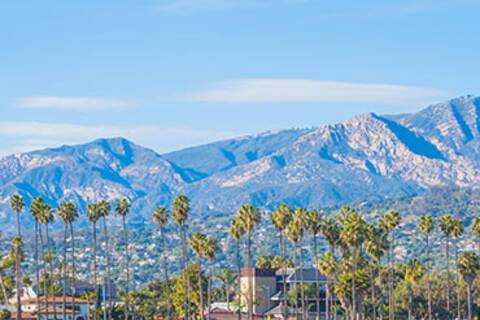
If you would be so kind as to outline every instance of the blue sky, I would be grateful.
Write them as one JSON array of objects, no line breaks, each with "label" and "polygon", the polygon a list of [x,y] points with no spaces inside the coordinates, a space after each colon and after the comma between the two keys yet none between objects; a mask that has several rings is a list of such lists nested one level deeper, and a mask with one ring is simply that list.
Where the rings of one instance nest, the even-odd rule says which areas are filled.
[{"label": "blue sky", "polygon": [[162,152],[234,136],[295,127],[308,127],[338,122],[363,112],[393,113],[410,112],[454,96],[480,93],[479,30],[480,2],[472,0],[363,1],[295,0],[240,0],[16,1],[0,3],[0,155],[57,145],[86,142],[97,137],[124,136],[138,143]]}]

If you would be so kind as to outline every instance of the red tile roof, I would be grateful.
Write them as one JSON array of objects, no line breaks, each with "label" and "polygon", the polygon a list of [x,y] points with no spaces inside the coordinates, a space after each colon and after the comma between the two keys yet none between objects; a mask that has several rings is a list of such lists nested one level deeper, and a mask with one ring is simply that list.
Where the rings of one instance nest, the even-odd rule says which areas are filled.
[{"label": "red tile roof", "polygon": [[[48,299],[45,299],[45,297],[41,297],[37,298],[32,298],[21,300],[22,304],[37,304],[38,299],[40,303],[45,303],[46,300],[49,303],[63,303],[63,297],[48,297]],[[70,304],[74,301],[75,303],[80,304],[86,304],[89,302],[86,300],[80,299],[78,298],[66,297],[65,301]]]}]

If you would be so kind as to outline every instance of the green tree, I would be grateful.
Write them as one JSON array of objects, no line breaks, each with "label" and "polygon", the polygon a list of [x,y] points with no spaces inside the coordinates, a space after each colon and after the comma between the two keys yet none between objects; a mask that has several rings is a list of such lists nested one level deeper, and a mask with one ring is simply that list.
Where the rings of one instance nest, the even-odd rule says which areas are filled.
[{"label": "green tree", "polygon": [[[237,304],[240,306],[241,294],[242,296],[241,289],[241,258],[240,245],[241,237],[245,234],[245,230],[241,224],[238,219],[232,221],[229,228],[228,232],[235,242],[236,252],[237,277],[237,287],[236,294]],[[241,318],[241,308],[239,307],[237,310],[237,314],[238,320],[242,319]]]},{"label": "green tree", "polygon": [[255,226],[259,223],[261,218],[259,210],[251,204],[244,204],[237,212],[238,219],[242,227],[247,233],[247,258],[248,280],[248,320],[252,320],[253,314],[253,281],[251,273],[253,268],[252,256],[252,237]]},{"label": "green tree", "polygon": [[428,298],[427,296],[428,302],[428,319],[431,320],[433,315],[432,310],[432,294],[431,275],[432,269],[431,248],[430,239],[432,236],[434,231],[435,225],[434,221],[431,215],[427,213],[427,215],[420,217],[418,227],[420,231],[424,236],[425,240],[425,244],[426,258],[428,264],[427,271],[427,286]]},{"label": "green tree", "polygon": [[458,262],[458,239],[464,232],[464,226],[463,222],[459,219],[452,219],[452,225],[451,236],[453,241],[454,251],[455,266],[456,282],[456,287],[457,309],[457,318],[461,320],[461,288],[459,268]]},{"label": "green tree", "polygon": [[445,248],[446,270],[447,274],[446,295],[446,305],[447,311],[450,317],[451,312],[450,305],[451,278],[450,271],[450,246],[449,244],[452,233],[453,225],[453,219],[451,215],[445,215],[440,218],[439,227],[445,237]]},{"label": "green tree", "polygon": [[408,303],[408,319],[410,320],[417,319],[413,313],[413,287],[418,284],[418,283],[425,274],[425,268],[418,259],[413,259],[407,264],[405,271],[405,280],[407,281],[408,285],[409,302]]},{"label": "green tree", "polygon": [[321,274],[325,276],[327,280],[326,287],[326,308],[325,310],[326,320],[330,320],[331,306],[330,307],[332,285],[334,282],[334,280],[338,267],[337,259],[331,251],[327,251],[318,262],[316,266]]},{"label": "green tree", "polygon": [[209,271],[207,291],[207,304],[208,320],[212,319],[211,318],[211,294],[212,296],[211,290],[213,274],[213,261],[215,257],[219,251],[219,247],[218,242],[213,236],[208,236],[205,240],[203,247],[204,254],[208,261],[209,265]]},{"label": "green tree", "polygon": [[[285,204],[280,204],[276,210],[272,214],[272,222],[275,227],[279,233],[279,245],[283,259],[286,260],[286,246],[285,231],[288,225],[292,218],[293,214],[292,209]],[[283,293],[282,308],[283,316],[286,320],[288,317],[288,307],[286,299],[287,290],[286,275],[285,265],[282,269],[282,281],[283,285],[282,287]]]},{"label": "green tree", "polygon": [[204,252],[205,242],[207,237],[204,233],[195,232],[189,241],[190,246],[199,259],[197,263],[199,267],[197,279],[200,293],[199,295],[200,301],[200,319],[204,320],[204,303],[203,299],[204,293],[203,295],[202,280],[202,259]]},{"label": "green tree", "polygon": [[[188,266],[187,238],[186,229],[186,223],[188,220],[190,212],[190,200],[184,195],[180,195],[174,198],[173,205],[173,220],[180,228],[182,240],[182,259],[183,271],[187,270]],[[190,292],[190,278],[188,278],[186,272],[184,272],[185,278],[185,283],[184,290],[185,288],[184,314],[187,320],[190,319],[190,310],[189,306]]]},{"label": "green tree", "polygon": [[[97,223],[100,218],[100,214],[98,210],[98,204],[94,203],[90,203],[87,207],[87,214],[88,218],[92,224],[93,244],[93,258],[92,256],[93,264],[93,272],[95,292],[97,297],[99,297],[100,290],[97,277],[98,277],[97,272],[98,274],[97,265]],[[95,300],[95,305],[94,320],[97,320],[98,316],[97,307],[98,309],[98,300]]]},{"label": "green tree", "polygon": [[[16,251],[15,267],[16,287],[16,306],[17,310],[16,315],[16,319],[19,320],[22,318],[22,311],[21,302],[22,290],[21,279],[22,275],[21,268],[21,260],[20,253],[22,248],[17,246]],[[10,205],[12,209],[16,215],[16,224],[17,232],[16,236],[18,240],[14,242],[18,245],[21,246],[22,242],[22,238],[20,222],[20,215],[23,210],[25,206],[23,198],[19,194],[14,194],[10,201]]]},{"label": "green tree", "polygon": [[[35,301],[37,301],[37,310],[40,309],[41,302],[40,296],[42,288],[40,285],[40,268],[39,255],[40,257],[39,243],[41,239],[40,218],[41,212],[44,205],[44,201],[40,196],[34,199],[31,205],[31,213],[34,218],[34,265],[36,281],[36,291],[38,292],[39,298]],[[37,314],[37,320],[40,320],[40,316],[41,315]],[[43,243],[41,247],[43,253]]]},{"label": "green tree", "polygon": [[394,287],[394,267],[395,259],[394,255],[395,235],[395,231],[399,226],[401,221],[401,217],[399,213],[395,211],[391,210],[384,214],[380,219],[380,224],[384,230],[390,234],[389,245],[390,243],[389,254],[389,266],[390,264],[389,281],[388,293],[389,299],[389,320],[394,320],[395,316],[395,300],[393,295]]},{"label": "green tree", "polygon": [[465,282],[467,285],[467,319],[472,320],[472,286],[474,281],[478,274],[480,267],[480,262],[479,258],[476,254],[472,252],[466,251],[460,256],[459,261],[459,269]]},{"label": "green tree", "polygon": [[[156,208],[154,212],[152,217],[153,221],[159,225],[161,242],[162,251],[163,251],[162,257],[163,257],[162,261],[164,272],[165,280],[167,283],[170,282],[169,277],[168,266],[167,253],[166,255],[167,250],[165,238],[165,227],[169,220],[169,214],[168,210],[164,207],[160,207],[162,206]],[[172,319],[172,311],[171,292],[171,288],[167,287],[168,293],[167,295],[168,299],[168,317]]]},{"label": "green tree", "polygon": [[232,269],[227,268],[223,268],[215,275],[215,279],[220,282],[225,293],[227,305],[227,309],[230,310],[230,297],[231,291],[234,286],[238,276],[232,270]]},{"label": "green tree", "polygon": [[[321,233],[323,226],[323,220],[324,218],[322,213],[316,210],[308,211],[305,217],[306,223],[306,227],[312,236],[313,240],[313,252],[314,264],[318,265],[319,261],[318,254],[318,237]],[[321,295],[319,282],[318,273],[315,273],[315,293],[316,307],[317,317],[319,320],[321,316],[320,303],[320,295]]]},{"label": "green tree", "polygon": [[477,239],[478,253],[477,253],[480,257],[480,217],[475,217],[471,225],[471,229],[476,237]]},{"label": "green tree", "polygon": [[121,217],[122,221],[122,228],[124,237],[125,255],[124,257],[126,282],[125,287],[125,297],[124,312],[125,320],[128,320],[129,316],[129,299],[130,279],[129,256],[129,249],[128,232],[126,224],[126,217],[130,211],[131,207],[130,202],[125,198],[121,198],[117,203],[115,207],[116,214]]},{"label": "green tree", "polygon": [[109,215],[111,210],[110,203],[106,200],[100,200],[97,204],[97,211],[100,217],[103,221],[103,236],[105,243],[105,251],[104,251],[106,258],[106,280],[107,292],[108,314],[108,320],[112,320],[113,316],[112,313],[113,311],[112,294],[111,265],[110,256],[109,235],[107,223],[107,218]]}]

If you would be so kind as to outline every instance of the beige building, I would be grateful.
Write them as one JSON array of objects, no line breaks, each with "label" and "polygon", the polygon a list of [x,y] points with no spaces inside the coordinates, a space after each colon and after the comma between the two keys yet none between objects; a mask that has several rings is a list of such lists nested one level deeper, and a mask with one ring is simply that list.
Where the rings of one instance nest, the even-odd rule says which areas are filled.
[{"label": "beige building", "polygon": [[257,315],[263,314],[272,308],[270,297],[277,291],[277,282],[276,273],[277,269],[270,269],[255,268],[251,269],[242,269],[240,282],[241,286],[241,298],[240,300],[243,312],[248,312],[248,288],[249,278],[252,282],[253,294],[253,313]]}]

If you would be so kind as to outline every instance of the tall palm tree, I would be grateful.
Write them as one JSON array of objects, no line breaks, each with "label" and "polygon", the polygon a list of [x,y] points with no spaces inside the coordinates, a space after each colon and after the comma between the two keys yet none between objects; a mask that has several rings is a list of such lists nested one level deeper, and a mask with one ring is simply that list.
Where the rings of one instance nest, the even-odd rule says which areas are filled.
[{"label": "tall palm tree", "polygon": [[128,233],[126,223],[126,217],[130,211],[131,206],[126,198],[121,198],[117,203],[115,207],[115,212],[116,210],[117,215],[121,216],[122,220],[122,225],[124,237],[125,245],[125,273],[126,277],[125,294],[125,299],[124,312],[125,320],[128,320],[129,316],[129,297],[130,277],[129,262],[128,237]]},{"label": "tall palm tree", "polygon": [[430,255],[431,255],[431,250],[430,239],[433,234],[435,226],[434,220],[430,214],[420,217],[418,226],[420,231],[424,236],[425,240],[425,248],[427,261],[428,265],[427,270],[427,279],[428,301],[428,319],[432,320],[432,294],[431,281],[432,263]]},{"label": "tall palm tree", "polygon": [[387,237],[387,233],[381,228],[373,224],[369,223],[367,226],[367,234],[365,244],[365,251],[372,261],[372,264],[370,268],[370,276],[371,286],[370,284],[373,319],[377,319],[377,314],[376,291],[375,280],[376,276],[380,271],[381,265],[381,261],[386,252],[388,251],[389,245]]},{"label": "tall palm tree", "polygon": [[[54,221],[54,217],[52,208],[44,202],[41,206],[40,211],[39,222],[44,225],[45,229],[45,241],[47,249],[47,254],[44,258],[49,266],[49,277],[53,284],[54,278],[54,274],[53,263],[54,255],[52,251],[50,246],[49,225],[51,223]],[[44,292],[46,299],[46,308],[48,311],[48,292],[46,284],[44,288]],[[53,307],[54,317],[55,320],[57,319],[56,305],[57,304],[53,303]]]},{"label": "tall palm tree", "polygon": [[[34,199],[31,205],[31,213],[34,218],[34,234],[35,232],[34,241],[34,265],[36,280],[36,290],[38,295],[37,302],[37,309],[40,309],[40,280],[39,245],[40,230],[39,226],[40,222],[39,221],[44,200],[40,197]],[[40,316],[37,312],[37,320],[40,320]]]},{"label": "tall palm tree", "polygon": [[450,314],[450,292],[451,288],[450,269],[449,243],[452,232],[452,228],[453,220],[452,216],[448,215],[443,215],[445,216],[440,217],[439,226],[440,230],[441,230],[445,237],[445,248],[446,270],[447,274],[446,293],[446,307],[449,316]]},{"label": "tall palm tree", "polygon": [[[286,246],[285,231],[288,225],[292,218],[293,212],[286,204],[280,204],[278,208],[272,213],[272,220],[273,224],[279,233],[279,241],[282,257],[285,262],[286,259]],[[283,298],[282,302],[283,310],[283,315],[284,319],[288,319],[288,308],[286,296],[287,296],[286,270],[286,265],[282,265],[282,279],[283,285],[282,290]]]},{"label": "tall palm tree", "polygon": [[295,217],[294,216],[289,223],[286,230],[286,235],[288,239],[292,242],[293,249],[294,267],[295,267],[294,274],[294,282],[295,286],[294,288],[295,318],[299,318],[298,297],[297,284],[298,254],[297,250],[301,235],[303,231],[302,225],[300,220]]},{"label": "tall palm tree", "polygon": [[202,277],[202,257],[204,253],[205,244],[207,236],[203,233],[195,232],[189,241],[190,246],[198,258],[199,271],[197,276],[199,289],[200,311],[200,319],[203,320],[204,318],[204,302],[203,298],[204,296],[203,292]]},{"label": "tall palm tree", "polygon": [[343,228],[340,234],[340,240],[344,246],[348,248],[353,263],[352,282],[352,312],[354,319],[360,318],[360,310],[357,310],[357,292],[356,288],[358,265],[360,259],[361,247],[366,239],[367,231],[367,224],[363,217],[350,207],[343,207],[340,212],[340,214],[343,218]]},{"label": "tall palm tree", "polygon": [[[317,266],[319,262],[318,253],[318,237],[322,230],[323,224],[323,214],[316,210],[307,212],[305,217],[306,221],[306,226],[307,230],[311,233],[313,240],[313,249],[314,265]],[[316,307],[317,319],[320,319],[321,315],[320,304],[320,288],[318,274],[319,273],[315,272],[315,292]]]},{"label": "tall palm tree", "polygon": [[238,219],[243,228],[247,234],[247,258],[248,280],[248,320],[252,320],[253,314],[253,286],[252,271],[253,267],[252,256],[252,237],[255,226],[260,222],[261,218],[259,210],[251,204],[244,204],[237,212]]},{"label": "tall palm tree", "polygon": [[99,215],[103,221],[103,236],[105,243],[106,267],[106,278],[108,310],[108,320],[112,320],[113,305],[112,304],[112,291],[111,270],[110,253],[109,240],[109,236],[107,224],[107,218],[109,215],[111,210],[110,203],[106,200],[100,200],[97,204],[97,211]]},{"label": "tall palm tree", "polygon": [[460,282],[460,278],[458,260],[458,239],[464,232],[464,225],[461,219],[453,219],[452,224],[451,236],[453,240],[454,250],[455,267],[456,281],[456,286],[457,308],[457,318],[461,320],[461,301]]},{"label": "tall palm tree", "polygon": [[215,277],[222,285],[225,292],[227,306],[227,310],[230,310],[230,297],[231,289],[234,285],[237,279],[237,275],[231,270],[233,269],[225,268],[219,271],[215,276]]},{"label": "tall palm tree", "polygon": [[213,274],[213,261],[219,250],[218,242],[213,236],[208,236],[205,241],[203,248],[204,254],[208,261],[209,265],[209,273],[207,291],[207,308],[208,320],[211,320],[211,290]]},{"label": "tall palm tree", "polygon": [[[152,217],[153,221],[159,225],[160,231],[161,243],[163,254],[163,265],[165,280],[168,284],[169,282],[168,263],[166,251],[167,251],[165,237],[165,227],[169,219],[169,213],[165,207],[161,207],[161,206],[156,208],[154,212]],[[172,310],[171,293],[170,286],[167,286],[169,291],[168,293],[168,314],[170,320],[172,317]]]},{"label": "tall palm tree", "polygon": [[71,269],[72,275],[71,273],[72,289],[72,310],[76,310],[76,301],[75,299],[77,295],[77,284],[76,280],[77,278],[76,269],[76,265],[75,242],[75,237],[74,228],[73,224],[78,217],[79,217],[79,213],[77,207],[72,203],[70,210],[71,210],[70,217],[69,222],[68,220],[70,231],[71,253]]},{"label": "tall palm tree", "polygon": [[334,255],[331,251],[327,251],[318,262],[316,266],[321,274],[325,276],[327,280],[326,289],[326,308],[325,310],[326,320],[330,320],[330,308],[331,310],[330,301],[332,284],[336,273],[338,268],[337,261],[336,257]]},{"label": "tall palm tree", "polygon": [[394,255],[395,233],[396,228],[400,225],[401,219],[401,215],[397,212],[392,210],[384,214],[380,219],[380,223],[383,229],[390,234],[389,245],[390,243],[389,256],[389,260],[390,264],[389,271],[389,285],[388,289],[389,305],[389,320],[394,320],[395,316],[395,300],[393,295],[394,287],[394,262],[395,258]]},{"label": "tall palm tree", "polygon": [[187,242],[186,227],[186,223],[189,217],[190,211],[190,200],[184,195],[180,195],[174,198],[173,205],[173,220],[180,228],[182,240],[182,255],[183,259],[182,263],[184,272],[185,292],[184,311],[186,319],[190,319],[190,277],[187,276],[188,261]]},{"label": "tall palm tree", "polygon": [[[239,307],[242,293],[241,295],[241,262],[240,245],[240,241],[242,237],[245,233],[245,229],[242,227],[241,223],[237,220],[233,220],[230,225],[228,232],[235,242],[236,248],[236,253],[237,275],[237,297]],[[237,316],[238,320],[241,320],[242,317],[240,308],[238,308],[237,312]]]},{"label": "tall palm tree", "polygon": [[[67,265],[68,267],[67,258],[67,231],[71,224],[73,220],[74,220],[78,217],[78,213],[76,208],[74,204],[70,202],[61,202],[59,207],[57,211],[57,214],[64,224],[63,254],[63,262],[62,260],[63,268],[63,306],[62,304],[63,312],[63,319],[66,319],[66,307],[67,285]],[[73,269],[73,263],[72,266]]]},{"label": "tall palm tree", "polygon": [[461,254],[459,261],[459,268],[461,273],[464,280],[467,285],[467,319],[472,320],[472,285],[480,270],[480,260],[478,256],[473,252],[468,251]]},{"label": "tall palm tree", "polygon": [[[98,301],[99,294],[100,290],[97,278],[97,223],[100,217],[98,209],[98,204],[92,203],[87,205],[87,214],[88,218],[92,224],[93,242],[93,273],[94,279],[95,293],[97,298],[96,301]],[[97,312],[98,303],[95,302],[94,320],[97,320],[98,317]]]},{"label": "tall palm tree", "polygon": [[411,320],[415,319],[415,315],[413,313],[413,288],[421,279],[425,273],[425,268],[418,259],[412,259],[407,265],[405,271],[405,279],[408,284],[409,295],[408,310],[408,319]]},{"label": "tall palm tree", "polygon": [[303,208],[297,208],[295,212],[293,219],[297,219],[299,223],[300,227],[299,249],[300,273],[300,286],[301,300],[302,314],[302,318],[306,319],[308,318],[305,293],[304,274],[303,250],[303,243],[304,235],[306,228],[306,218],[308,211]]},{"label": "tall palm tree", "polygon": [[475,217],[477,218],[474,218],[471,226],[471,230],[472,230],[477,239],[478,253],[476,254],[480,256],[480,217]]},{"label": "tall palm tree", "polygon": [[16,289],[16,300],[17,304],[16,306],[17,310],[16,315],[16,319],[20,320],[22,316],[21,299],[22,288],[21,281],[21,251],[22,239],[20,221],[20,215],[23,210],[25,206],[23,198],[19,194],[14,194],[10,201],[10,205],[12,209],[16,215],[16,224],[17,230],[16,239],[15,243],[19,246],[16,248],[15,263]]},{"label": "tall palm tree", "polygon": [[[324,237],[328,244],[329,251],[335,258],[336,252],[336,248],[339,243],[340,239],[340,233],[341,227],[338,223],[335,218],[330,216],[325,218],[323,224],[321,233],[323,237]],[[330,295],[330,304],[331,308],[334,307],[335,301],[333,295]],[[333,316],[335,320],[338,314],[335,312]]]}]

